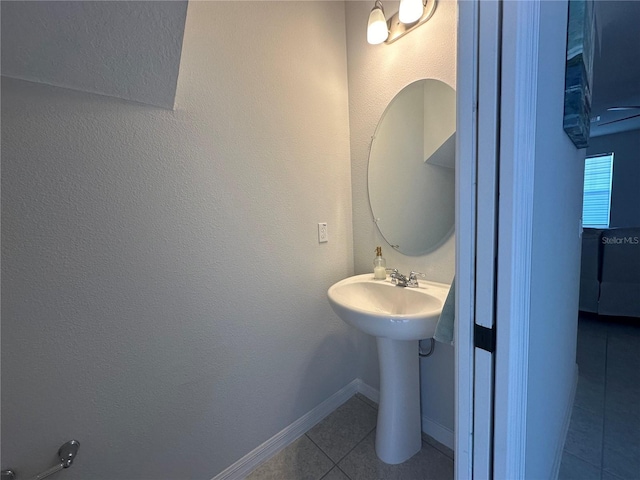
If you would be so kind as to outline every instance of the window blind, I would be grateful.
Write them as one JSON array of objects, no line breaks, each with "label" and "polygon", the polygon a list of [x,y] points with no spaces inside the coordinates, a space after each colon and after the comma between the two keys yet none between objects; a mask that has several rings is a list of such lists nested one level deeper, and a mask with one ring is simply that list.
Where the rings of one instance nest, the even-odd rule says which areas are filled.
[{"label": "window blind", "polygon": [[610,220],[611,190],[612,184],[613,162],[613,153],[589,157],[585,158],[583,205],[583,226],[593,228],[608,228]]}]

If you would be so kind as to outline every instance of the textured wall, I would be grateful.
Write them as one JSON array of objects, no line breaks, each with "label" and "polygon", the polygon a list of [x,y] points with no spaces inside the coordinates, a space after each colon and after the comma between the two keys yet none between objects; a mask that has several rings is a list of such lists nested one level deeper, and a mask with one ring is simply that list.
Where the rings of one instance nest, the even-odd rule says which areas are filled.
[{"label": "textured wall", "polygon": [[[371,272],[375,246],[382,244],[388,267],[394,267],[404,272],[412,270],[425,272],[430,280],[448,283],[452,280],[455,268],[455,241],[453,237],[432,253],[418,257],[409,257],[392,250],[378,232],[372,220],[367,191],[367,167],[370,143],[377,124],[387,105],[404,86],[422,78],[437,78],[455,89],[457,16],[456,2],[452,0],[439,1],[433,17],[424,25],[390,45],[369,45],[366,41],[366,23],[372,4],[365,2],[347,2],[347,46],[349,81],[350,127],[353,203],[355,273]],[[453,347],[437,343],[435,356],[422,360],[422,414],[453,432],[454,412],[454,363]],[[360,376],[370,385],[379,385],[376,344],[371,338],[363,338],[360,346],[361,358]],[[387,17],[396,12],[398,3],[384,2]],[[390,192],[390,194],[411,194],[411,192]]]},{"label": "textured wall", "polygon": [[525,478],[551,478],[558,442],[564,433],[562,428],[575,379],[576,343],[581,242],[579,224],[581,216],[584,161],[584,150],[577,150],[563,130],[564,90],[567,12],[567,1],[541,2],[538,87],[536,129],[532,240],[532,257],[527,405]]},{"label": "textured wall", "polygon": [[2,74],[5,76],[112,96],[167,108],[173,108],[187,6],[187,1],[165,1],[161,2],[139,1],[2,1]]},{"label": "textured wall", "polygon": [[590,139],[590,145],[587,151],[587,155],[594,155],[605,153],[614,152],[614,170],[612,182],[612,191],[610,227],[640,227],[640,191],[638,187],[640,183],[640,163],[638,155],[640,151],[640,130],[634,130],[615,134],[596,137]]},{"label": "textured wall", "polygon": [[[353,274],[350,165],[344,7],[341,2],[193,2],[189,3],[175,112],[7,78],[2,79],[2,467],[10,466],[27,478],[52,464],[57,447],[72,437],[83,443],[77,460],[64,479],[209,479],[357,377],[356,334],[332,313],[325,292],[334,281]],[[318,245],[316,224],[328,221],[331,242]]]}]

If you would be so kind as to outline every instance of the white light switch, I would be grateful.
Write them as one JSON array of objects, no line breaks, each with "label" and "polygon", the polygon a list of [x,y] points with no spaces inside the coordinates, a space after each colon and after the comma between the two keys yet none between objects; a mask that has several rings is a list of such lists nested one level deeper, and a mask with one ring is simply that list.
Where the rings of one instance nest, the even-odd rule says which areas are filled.
[{"label": "white light switch", "polygon": [[324,222],[322,223],[318,223],[318,241],[319,243],[323,243],[328,242],[328,229],[327,224],[328,223]]}]

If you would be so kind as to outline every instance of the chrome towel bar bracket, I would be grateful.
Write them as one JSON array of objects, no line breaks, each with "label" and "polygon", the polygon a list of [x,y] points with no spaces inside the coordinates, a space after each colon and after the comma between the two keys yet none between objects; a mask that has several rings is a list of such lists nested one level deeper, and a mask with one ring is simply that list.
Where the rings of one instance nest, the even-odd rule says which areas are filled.
[{"label": "chrome towel bar bracket", "polygon": [[[70,467],[78,452],[80,444],[77,440],[70,440],[64,444],[59,448],[58,455],[60,462],[47,470],[35,476],[30,480],[41,480],[63,469]],[[0,480],[17,480],[15,472],[11,470],[4,470],[0,472],[1,476]]]}]

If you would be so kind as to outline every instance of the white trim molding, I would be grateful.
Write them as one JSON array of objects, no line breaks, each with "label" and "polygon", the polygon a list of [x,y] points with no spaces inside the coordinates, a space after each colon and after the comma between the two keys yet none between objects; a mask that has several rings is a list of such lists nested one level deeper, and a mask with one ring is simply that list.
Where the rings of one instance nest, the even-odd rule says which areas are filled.
[{"label": "white trim molding", "polygon": [[[319,405],[267,440],[243,457],[214,477],[212,480],[238,480],[243,479],[254,469],[293,442],[356,394],[360,393],[375,403],[379,403],[379,391],[370,386],[359,378],[352,381]],[[434,438],[439,439],[432,434]]]},{"label": "white trim molding", "polygon": [[450,429],[436,422],[425,416],[422,416],[422,432],[428,435],[443,445],[453,450],[455,449],[454,440],[454,432]]},{"label": "white trim molding", "polygon": [[359,379],[355,379],[310,411],[266,441],[217,475],[211,480],[237,480],[244,479],[252,470],[300,437],[312,427],[318,423],[362,389],[366,391],[376,391]]},{"label": "white trim molding", "polygon": [[474,367],[473,322],[475,303],[475,278],[474,274],[475,242],[477,127],[477,99],[478,29],[479,1],[458,2],[457,64],[456,163],[455,174],[456,192],[455,210],[456,252],[456,294],[454,342],[455,346],[455,449],[454,470],[455,478],[462,480],[472,478],[473,430],[473,371]]},{"label": "white trim molding", "polygon": [[529,348],[530,295],[534,178],[537,98],[538,55],[540,20],[540,0],[532,0],[525,2],[504,2],[503,13],[500,151],[500,182],[498,256],[497,330],[495,411],[501,413],[494,418],[494,478],[525,478],[527,419],[527,395]]},{"label": "white trim molding", "polygon": [[[249,473],[300,437],[357,393],[362,394],[374,403],[379,403],[379,391],[370,386],[360,379],[355,379],[323,402],[247,454],[214,477],[212,480],[240,480],[245,478]],[[426,417],[422,417],[422,431],[449,448],[454,448],[454,432]]]},{"label": "white trim molding", "polygon": [[357,379],[357,392],[363,395],[373,402],[378,405],[380,396],[379,390],[376,389],[367,384],[363,381],[361,379]]}]

